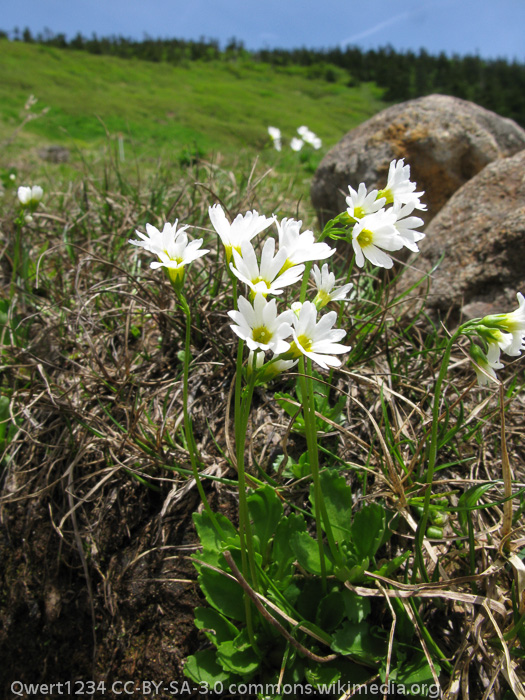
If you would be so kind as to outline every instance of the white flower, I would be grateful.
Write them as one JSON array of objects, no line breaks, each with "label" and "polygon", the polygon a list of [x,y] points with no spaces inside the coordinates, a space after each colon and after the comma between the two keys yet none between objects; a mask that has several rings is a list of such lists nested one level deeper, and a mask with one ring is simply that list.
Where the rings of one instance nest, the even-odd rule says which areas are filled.
[{"label": "white flower", "polygon": [[280,223],[276,220],[279,238],[279,246],[281,250],[285,248],[287,253],[285,267],[287,267],[308,261],[326,259],[335,253],[335,249],[331,248],[328,244],[321,242],[316,243],[314,233],[309,230],[299,233],[303,221],[297,221],[293,219],[284,218]]},{"label": "white flower", "polygon": [[18,188],[17,195],[20,202],[23,206],[36,205],[41,199],[43,195],[43,188],[37,185],[31,186],[21,186]]},{"label": "white flower", "polygon": [[347,294],[354,285],[351,283],[346,284],[334,290],[335,282],[335,277],[334,273],[330,272],[327,264],[324,264],[321,271],[317,265],[313,265],[311,272],[315,282],[318,292],[316,297],[313,302],[319,310],[331,301],[342,301],[347,299]]},{"label": "white flower", "polygon": [[189,226],[185,225],[177,229],[178,220],[175,220],[174,224],[165,223],[162,232],[147,222],[146,229],[147,235],[137,230],[134,232],[139,236],[141,240],[129,239],[128,242],[156,255],[162,252],[168,254],[168,248],[179,234],[185,232]]},{"label": "white flower", "polygon": [[153,270],[161,267],[165,267],[171,270],[176,270],[190,263],[209,252],[209,250],[200,248],[203,242],[203,239],[188,241],[187,233],[179,232],[174,240],[171,242],[166,251],[161,251],[157,254],[160,260],[151,262],[150,266]]},{"label": "white flower", "polygon": [[212,224],[219,236],[225,248],[227,263],[231,258],[233,248],[240,253],[243,241],[249,241],[255,236],[273,223],[275,217],[269,218],[259,214],[255,211],[250,211],[243,215],[239,213],[232,223],[228,221],[222,207],[218,204],[209,207],[209,214]]},{"label": "white flower", "polygon": [[268,126],[268,132],[273,142],[274,146],[277,151],[281,151],[282,146],[281,133],[280,129],[272,126]]},{"label": "white flower", "polygon": [[391,211],[380,210],[380,211],[363,217],[357,222],[352,231],[352,243],[355,254],[356,264],[360,267],[364,266],[365,257],[374,265],[390,269],[393,265],[393,261],[382,249],[390,251],[400,250],[403,246],[403,240],[395,228],[395,215]]},{"label": "white flower", "polygon": [[177,219],[174,224],[166,223],[162,231],[146,223],[147,236],[136,230],[136,234],[143,240],[139,241],[130,239],[129,242],[157,256],[159,260],[150,263],[150,267],[154,269],[165,267],[172,282],[181,285],[185,266],[209,252],[207,249],[200,249],[203,239],[199,239],[189,242],[186,232],[187,225],[177,230]]},{"label": "white flower", "polygon": [[415,207],[414,203],[412,202],[405,205],[394,204],[393,211],[396,216],[396,220],[394,224],[395,228],[402,239],[405,246],[413,252],[420,252],[416,242],[425,237],[425,234],[414,229],[423,225],[424,221],[420,217],[410,216]]},{"label": "white flower", "polygon": [[296,152],[301,150],[304,145],[304,141],[303,140],[296,137],[292,137],[290,144],[290,147]]},{"label": "white flower", "polygon": [[322,147],[322,140],[313,132],[306,126],[300,126],[297,130],[303,141],[310,145],[317,150]]},{"label": "white flower", "polygon": [[410,166],[404,164],[404,159],[394,160],[390,164],[386,188],[379,191],[379,195],[386,197],[387,204],[393,203],[406,204],[413,203],[415,208],[421,210],[426,210],[426,206],[420,202],[420,197],[425,193],[421,192],[415,192],[416,184],[410,181]]},{"label": "white flower", "polygon": [[266,351],[271,349],[274,354],[281,354],[287,351],[291,344],[283,340],[292,334],[291,323],[294,315],[292,311],[288,310],[278,315],[276,302],[275,298],[268,301],[260,294],[256,294],[252,304],[242,296],[238,298],[238,310],[229,311],[228,315],[236,323],[230,327],[242,340],[246,341],[249,349],[253,351],[258,350]]},{"label": "white flower", "polygon": [[368,193],[365,183],[360,183],[357,191],[348,185],[350,195],[345,199],[348,206],[347,212],[351,218],[359,219],[368,214],[375,213],[385,206],[386,200],[383,196],[378,198],[378,190],[373,190]]},{"label": "white flower", "polygon": [[313,303],[306,301],[302,305],[298,316],[294,316],[293,323],[294,327],[293,334],[293,341],[291,349],[295,358],[303,354],[326,370],[330,367],[337,367],[341,365],[341,361],[332,355],[346,353],[351,348],[338,343],[347,333],[341,329],[332,329],[337,319],[337,314],[334,310],[326,314],[317,323],[317,309]]},{"label": "white flower", "polygon": [[489,386],[491,381],[499,381],[494,370],[503,368],[503,364],[499,361],[500,355],[500,347],[495,343],[489,343],[486,356],[477,345],[471,345],[470,354],[477,377],[479,386]]},{"label": "white flower", "polygon": [[[511,313],[503,314],[490,315],[482,319],[481,324],[489,329],[492,337],[502,350],[507,354],[511,356],[520,356],[522,350],[525,350],[525,298],[519,291],[517,294],[518,304],[518,308]],[[495,330],[498,334],[498,337],[494,337]]]},{"label": "white flower", "polygon": [[253,369],[255,356],[256,369],[259,370],[258,378],[261,383],[266,383],[272,380],[282,373],[291,369],[298,363],[298,360],[285,360],[274,356],[271,361],[265,363],[265,357],[263,352],[254,353],[254,351],[250,351],[247,366],[247,373],[250,374]]},{"label": "white flower", "polygon": [[296,283],[300,278],[304,269],[304,265],[295,265],[281,272],[287,258],[287,249],[280,249],[275,255],[275,238],[268,238],[265,242],[262,250],[260,267],[254,249],[250,241],[244,241],[241,246],[241,255],[234,248],[233,252],[234,264],[230,263],[231,270],[240,280],[249,286],[253,294],[261,294],[265,296],[269,294],[280,294],[286,286]]}]

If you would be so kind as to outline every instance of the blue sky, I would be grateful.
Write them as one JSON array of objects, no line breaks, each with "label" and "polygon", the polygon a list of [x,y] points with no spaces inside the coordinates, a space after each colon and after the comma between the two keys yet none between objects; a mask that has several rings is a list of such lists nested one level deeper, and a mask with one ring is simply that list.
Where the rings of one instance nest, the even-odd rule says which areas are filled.
[{"label": "blue sky", "polygon": [[248,49],[268,47],[295,48],[304,46],[314,48],[354,45],[367,49],[390,45],[399,50],[424,48],[434,54],[444,51],[448,54],[475,54],[488,58],[503,58],[525,62],[525,0],[383,0],[239,0],[1,0],[0,28],[10,32],[15,27],[29,27],[34,34],[47,27],[56,33],[63,32],[70,38],[80,31],[86,37],[95,32],[98,36],[120,35],[140,39],[146,34],[153,37],[190,39],[209,38],[218,39],[222,46],[232,37],[242,40]]}]

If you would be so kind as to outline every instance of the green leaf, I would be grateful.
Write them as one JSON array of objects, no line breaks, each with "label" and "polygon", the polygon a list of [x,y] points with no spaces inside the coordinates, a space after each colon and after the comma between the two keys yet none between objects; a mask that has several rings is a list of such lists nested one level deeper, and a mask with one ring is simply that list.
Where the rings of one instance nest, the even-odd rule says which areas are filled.
[{"label": "green leaf", "polygon": [[345,587],[342,592],[344,608],[347,618],[352,622],[361,622],[371,613],[371,607],[369,599],[358,595]]},{"label": "green leaf", "polygon": [[293,513],[280,521],[275,532],[272,553],[272,558],[277,567],[274,576],[277,580],[281,580],[288,572],[296,557],[295,553],[291,545],[291,539],[293,534],[297,532],[306,532],[307,527],[304,518],[300,515]]},{"label": "green leaf", "polygon": [[412,555],[410,550],[403,554],[398,556],[391,560],[387,560],[386,562],[382,564],[380,568],[373,572],[381,576],[389,577]]},{"label": "green leaf", "polygon": [[245,616],[244,597],[243,592],[239,585],[229,577],[205,566],[199,566],[200,572],[198,578],[199,584],[204,595],[208,603],[224,615],[239,621],[245,621]]},{"label": "green leaf", "polygon": [[[351,529],[352,495],[351,488],[346,483],[345,477],[341,475],[339,471],[335,469],[325,470],[320,474],[321,488],[326,509],[335,540],[340,542],[349,538]],[[310,490],[310,501],[314,506],[313,484]]]},{"label": "green leaf", "polygon": [[291,465],[291,471],[293,475],[296,479],[301,479],[310,475],[311,471],[308,452],[304,452],[299,458],[298,462]]},{"label": "green leaf", "polygon": [[[412,685],[418,685],[421,693],[424,687],[428,690],[434,683],[432,671],[426,659],[425,655],[421,652],[415,652],[408,661],[405,660],[391,672],[391,677],[397,684],[406,686],[408,692]],[[439,677],[441,669],[437,662],[433,660],[434,670]]]},{"label": "green leaf", "polygon": [[370,627],[365,621],[357,623],[347,622],[334,633],[333,638],[332,649],[336,652],[350,656],[357,661],[373,666],[383,659],[386,652],[386,646],[384,640],[372,635]]},{"label": "green leaf", "polygon": [[234,639],[239,634],[239,630],[226,618],[216,610],[212,608],[197,607],[195,610],[195,624],[197,628],[203,630],[208,639],[213,642],[216,646],[225,641]]},{"label": "green leaf", "polygon": [[469,511],[475,509],[480,498],[491,488],[495,485],[495,482],[491,482],[473,486],[463,493],[459,499],[458,504],[458,519],[464,535],[468,535],[468,519],[470,514]]},{"label": "green leaf", "polygon": [[215,649],[206,649],[195,653],[187,658],[184,668],[184,674],[193,681],[199,684],[206,684],[213,689],[214,683],[222,683],[224,684],[239,681],[233,677],[222,668],[217,661]]},{"label": "green leaf", "polygon": [[6,396],[0,396],[0,448],[3,449],[6,436],[10,420],[10,399]]},{"label": "green leaf", "polygon": [[352,541],[357,552],[360,558],[373,557],[381,544],[385,528],[386,521],[384,508],[378,504],[370,504],[363,507],[360,511],[355,514],[352,526]]},{"label": "green leaf", "polygon": [[203,557],[208,561],[222,565],[223,559],[220,553],[226,543],[230,543],[232,540],[238,543],[238,534],[235,528],[228,518],[218,512],[214,514],[217,527],[215,527],[208,513],[204,511],[201,513],[193,513],[193,519],[201,545],[205,553],[209,553],[213,557]]},{"label": "green leaf", "polygon": [[241,675],[244,679],[250,676],[259,668],[260,660],[247,639],[247,635],[244,629],[235,640],[231,640],[224,642],[217,647],[217,659],[225,671],[232,672]]},{"label": "green leaf", "polygon": [[283,510],[282,504],[274,489],[267,485],[256,490],[247,497],[249,513],[252,521],[253,532],[259,539],[261,546],[261,553],[265,552],[282,516]]},{"label": "green leaf", "polygon": [[[302,568],[312,574],[320,576],[322,572],[318,545],[317,541],[312,538],[305,532],[295,532],[290,539],[291,546],[297,560]],[[324,558],[326,567],[326,573],[331,574],[333,570],[333,566],[331,561],[325,556]]]},{"label": "green leaf", "polygon": [[342,622],[345,612],[345,607],[342,593],[338,590],[334,590],[321,599],[317,610],[316,623],[324,630],[331,632]]},{"label": "green leaf", "polygon": [[307,682],[316,688],[321,685],[328,687],[338,682],[341,676],[341,671],[338,669],[328,664],[314,664],[304,672]]}]

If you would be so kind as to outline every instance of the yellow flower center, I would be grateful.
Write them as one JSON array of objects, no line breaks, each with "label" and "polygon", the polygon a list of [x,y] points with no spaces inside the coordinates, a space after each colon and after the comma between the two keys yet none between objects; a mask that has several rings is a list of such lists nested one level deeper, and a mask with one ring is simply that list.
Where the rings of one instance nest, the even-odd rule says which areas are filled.
[{"label": "yellow flower center", "polygon": [[359,207],[354,207],[353,214],[354,218],[358,219],[363,218],[364,215],[365,217],[365,212],[363,208],[358,206]]},{"label": "yellow flower center", "polygon": [[379,190],[377,195],[376,197],[376,201],[381,198],[385,198],[386,200],[385,205],[387,205],[393,203],[394,199],[393,194],[390,189],[386,189],[380,190]]},{"label": "yellow flower center", "polygon": [[367,247],[373,244],[373,232],[364,228],[357,236],[357,241],[361,248]]},{"label": "yellow flower center", "polygon": [[331,300],[330,294],[323,290],[319,290],[314,300],[314,303],[317,309],[320,309],[327,305]]},{"label": "yellow flower center", "polygon": [[287,259],[282,267],[279,272],[279,275],[283,274],[284,272],[295,265],[290,259]]},{"label": "yellow flower center", "polygon": [[297,341],[304,350],[306,352],[310,352],[312,348],[313,344],[311,339],[307,336],[303,334],[297,337]]},{"label": "yellow flower center", "polygon": [[252,332],[252,336],[254,341],[258,343],[264,344],[268,344],[271,339],[273,335],[269,329],[265,326],[259,326],[261,327],[254,328]]}]

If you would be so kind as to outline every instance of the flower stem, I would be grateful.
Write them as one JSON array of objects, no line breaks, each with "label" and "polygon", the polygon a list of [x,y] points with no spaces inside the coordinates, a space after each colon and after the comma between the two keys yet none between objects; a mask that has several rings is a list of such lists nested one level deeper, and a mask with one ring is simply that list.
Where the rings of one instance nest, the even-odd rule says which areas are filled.
[{"label": "flower stem", "polygon": [[336,563],[340,563],[340,557],[332,531],[322,492],[319,471],[319,459],[315,410],[313,381],[311,363],[309,358],[306,364],[303,356],[299,361],[304,419],[308,453],[313,485],[316,532],[320,561],[323,590],[326,590],[326,567],[322,531],[324,527],[330,551]]},{"label": "flower stem", "polygon": [[20,263],[21,248],[22,226],[20,222],[21,214],[14,223],[16,227],[14,244],[12,268],[9,296],[9,300],[11,301],[15,295],[18,272],[18,270]]},{"label": "flower stem", "polygon": [[418,569],[425,582],[429,581],[423,557],[423,541],[428,521],[432,486],[437,456],[438,444],[438,429],[440,410],[440,401],[443,382],[447,373],[452,347],[464,330],[464,326],[460,326],[456,332],[451,336],[444,351],[440,371],[435,385],[432,415],[432,421],[428,463],[426,474],[426,484],[423,507],[423,512],[417,528],[415,539],[415,562],[413,580],[417,577]]},{"label": "flower stem", "polygon": [[[253,541],[249,518],[247,499],[244,455],[247,429],[256,376],[256,355],[254,355],[254,366],[249,376],[248,383],[243,396],[241,391],[242,375],[242,361],[244,342],[239,340],[237,359],[235,397],[235,435],[238,482],[239,512],[239,531],[241,550],[241,560],[244,578],[251,581],[252,588],[257,592],[258,588]],[[251,600],[245,592],[244,596],[247,630],[252,646],[257,649],[253,630]]]},{"label": "flower stem", "polygon": [[191,418],[188,405],[189,401],[189,368],[191,357],[191,349],[190,345],[191,337],[191,312],[189,306],[180,290],[174,285],[180,307],[185,315],[186,326],[185,331],[185,344],[183,368],[183,407],[184,429],[186,443],[189,454],[193,474],[196,484],[203,506],[218,534],[222,533],[208,501],[199,475],[197,450],[193,430]]}]

